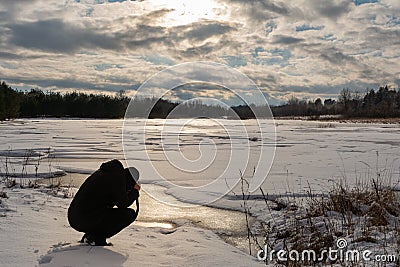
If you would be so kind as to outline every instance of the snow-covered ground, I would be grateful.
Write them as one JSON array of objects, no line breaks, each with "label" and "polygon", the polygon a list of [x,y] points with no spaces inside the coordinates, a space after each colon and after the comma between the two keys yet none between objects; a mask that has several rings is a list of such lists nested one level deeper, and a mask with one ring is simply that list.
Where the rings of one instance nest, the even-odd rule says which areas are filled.
[{"label": "snow-covered ground", "polygon": [[[123,120],[68,120],[47,119],[43,120],[20,120],[0,122],[0,177],[21,177],[24,184],[48,174],[76,173],[83,177],[97,169],[102,162],[113,158],[124,159],[123,150],[128,150],[128,162],[140,170],[144,190],[156,199],[149,210],[144,215],[147,221],[163,222],[178,221],[177,228],[173,231],[161,228],[150,228],[145,225],[134,224],[112,239],[114,247],[92,248],[76,244],[80,236],[67,225],[66,212],[70,199],[55,198],[33,189],[5,189],[10,199],[2,199],[0,233],[1,240],[10,240],[0,245],[0,257],[4,266],[34,266],[40,260],[44,266],[90,266],[102,261],[105,266],[155,266],[159,265],[172,266],[252,266],[260,263],[254,258],[223,242],[214,232],[229,234],[235,219],[242,228],[244,218],[233,212],[190,207],[196,215],[183,216],[186,212],[179,207],[157,205],[157,200],[180,206],[221,198],[209,205],[234,210],[241,210],[240,186],[234,189],[237,195],[232,193],[222,196],[220,188],[227,185],[222,183],[197,195],[184,188],[205,186],[220,175],[238,181],[240,170],[249,179],[263,147],[270,148],[276,146],[275,157],[269,175],[260,187],[271,197],[292,196],[303,196],[309,189],[316,193],[327,193],[332,183],[342,178],[350,185],[360,182],[367,183],[378,174],[392,187],[399,188],[400,152],[399,125],[296,121],[276,121],[276,141],[270,136],[275,129],[268,128],[269,134],[267,138],[262,137],[255,121],[246,121],[246,133],[242,132],[238,121],[220,119],[218,123],[224,127],[211,126],[208,120],[196,120],[180,128],[178,139],[172,130],[162,133],[164,120],[152,120],[144,133],[141,127],[130,129],[128,142],[123,149],[122,141]],[[250,146],[251,154],[240,153],[233,167],[225,171],[231,157],[230,151],[233,146],[236,151],[246,151]],[[199,166],[211,159],[210,167],[196,173],[190,170],[201,155],[205,155],[205,162],[200,161]],[[252,205],[252,213],[266,220],[266,206],[256,201]],[[147,166],[150,159],[156,171],[163,174],[164,180],[156,179]],[[182,218],[202,223],[190,224],[178,224]],[[183,160],[171,162],[179,151],[184,155]],[[241,156],[247,161],[245,171],[241,167]],[[170,120],[168,124],[181,126],[183,122]],[[217,219],[207,221],[210,216]],[[226,128],[234,130],[227,133]]]},{"label": "snow-covered ground", "polygon": [[92,247],[76,242],[81,238],[81,234],[69,227],[66,217],[67,208],[71,199],[55,197],[37,189],[16,189],[4,189],[9,199],[1,198],[0,211],[0,237],[1,241],[0,252],[1,266],[52,266],[56,267],[65,266],[172,266],[261,266],[260,262],[234,247],[226,243],[211,231],[202,229],[183,223],[171,229],[160,227],[156,224],[152,227],[147,227],[146,224],[134,223],[110,240],[114,245],[105,247]]}]

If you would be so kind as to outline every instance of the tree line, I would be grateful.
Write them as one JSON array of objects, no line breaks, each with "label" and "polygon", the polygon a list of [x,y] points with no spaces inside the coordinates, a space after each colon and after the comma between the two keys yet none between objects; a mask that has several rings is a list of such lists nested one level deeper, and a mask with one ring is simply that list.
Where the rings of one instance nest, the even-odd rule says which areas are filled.
[{"label": "tree line", "polygon": [[115,96],[111,96],[100,94],[88,94],[75,92],[71,92],[64,94],[57,92],[44,92],[38,89],[32,89],[27,92],[17,91],[13,89],[3,81],[0,86],[0,120],[15,118],[50,117],[74,117],[97,118],[120,118],[124,116],[126,108],[129,102],[128,98],[121,94],[116,94]]},{"label": "tree line", "polygon": [[[71,92],[63,94],[51,91],[47,92],[37,89],[32,89],[26,92],[14,90],[3,81],[0,85],[0,120],[16,118],[49,117],[111,118],[123,118],[131,99],[125,95],[123,91],[118,92],[113,96],[101,94],[88,94],[80,92]],[[322,115],[341,115],[345,117],[375,117],[379,118],[400,117],[400,90],[390,89],[386,85],[376,90],[370,89],[363,94],[344,88],[340,93],[337,100],[329,99],[302,100],[294,97],[290,98],[287,102],[281,105],[271,107],[272,112],[275,117],[300,116],[311,116],[317,118]],[[244,105],[234,106],[230,108],[213,105],[208,105],[199,101],[189,101],[182,104],[163,99],[145,98],[135,99],[132,104],[134,112],[133,116],[139,117],[158,118],[207,117],[222,117],[247,119],[255,117],[254,112],[258,115],[268,116],[268,110],[267,106]]]},{"label": "tree line", "polygon": [[389,118],[400,117],[400,90],[390,89],[387,85],[378,88],[377,90],[369,89],[364,93],[360,93],[359,91],[353,91],[347,88],[342,90],[339,95],[337,100],[331,99],[326,99],[323,101],[319,98],[313,101],[311,100],[300,100],[294,97],[290,98],[285,104],[278,106],[272,108],[273,115],[278,117],[295,116],[310,116],[316,118],[322,115],[340,115],[345,118]]}]

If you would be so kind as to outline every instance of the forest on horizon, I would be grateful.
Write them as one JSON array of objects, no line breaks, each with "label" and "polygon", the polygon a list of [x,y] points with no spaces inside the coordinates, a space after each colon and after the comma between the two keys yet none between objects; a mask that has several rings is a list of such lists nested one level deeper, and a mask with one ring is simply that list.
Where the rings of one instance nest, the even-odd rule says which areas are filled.
[{"label": "forest on horizon", "polygon": [[[101,118],[124,118],[130,99],[122,91],[118,92],[113,96],[101,94],[90,94],[79,92],[70,92],[63,94],[51,91],[45,92],[38,89],[32,89],[26,92],[16,90],[12,88],[3,81],[0,85],[0,120],[19,118],[54,117]],[[319,98],[312,100],[305,100],[292,97],[284,104],[270,107],[274,117],[309,116],[316,119],[323,115],[340,115],[344,118],[389,118],[400,117],[400,90],[391,89],[387,86],[382,86],[376,90],[370,89],[363,93],[344,88],[339,94],[337,99],[327,99],[323,101]],[[266,106],[244,105],[233,106],[229,109],[219,106],[205,104],[200,101],[190,101],[184,104],[163,99],[145,98],[143,99],[135,99],[133,103],[137,110],[144,110],[137,117],[164,118],[172,114],[174,118],[193,117],[233,118],[250,119],[255,117],[254,112],[262,117],[270,115]],[[171,113],[178,105],[180,111]],[[147,110],[154,105],[152,110]]]}]

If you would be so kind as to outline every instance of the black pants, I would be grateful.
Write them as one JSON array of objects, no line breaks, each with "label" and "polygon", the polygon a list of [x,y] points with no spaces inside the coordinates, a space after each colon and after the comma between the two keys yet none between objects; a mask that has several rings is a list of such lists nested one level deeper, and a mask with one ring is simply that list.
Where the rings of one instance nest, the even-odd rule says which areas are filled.
[{"label": "black pants", "polygon": [[111,237],[115,235],[128,226],[135,220],[137,216],[137,212],[135,210],[128,208],[108,208],[96,213],[97,215],[92,218],[90,223],[86,221],[81,223],[75,221],[75,223],[71,223],[71,219],[70,222],[72,227],[76,230],[84,233],[89,236],[94,240],[103,240]]}]

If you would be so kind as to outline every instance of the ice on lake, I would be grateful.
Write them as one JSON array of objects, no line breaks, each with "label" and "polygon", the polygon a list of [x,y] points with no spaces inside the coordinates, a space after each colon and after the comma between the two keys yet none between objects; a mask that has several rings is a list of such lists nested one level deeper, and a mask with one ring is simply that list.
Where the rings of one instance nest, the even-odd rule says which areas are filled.
[{"label": "ice on lake", "polygon": [[[399,185],[400,127],[396,124],[362,124],[282,120],[276,121],[276,140],[261,137],[258,122],[254,120],[245,121],[247,133],[241,130],[242,121],[230,120],[218,120],[219,126],[213,121],[202,119],[184,123],[180,120],[149,120],[143,130],[143,121],[138,119],[136,128],[134,123],[130,123],[128,139],[124,146],[129,164],[133,163],[140,171],[142,183],[156,183],[170,188],[166,192],[184,201],[201,203],[201,196],[193,195],[182,189],[207,185],[221,175],[225,177],[216,187],[226,186],[232,179],[232,184],[239,180],[240,170],[249,180],[254,168],[258,163],[261,148],[276,146],[275,157],[269,173],[262,185],[263,190],[270,195],[291,194],[302,194],[311,189],[316,192],[326,192],[331,184],[344,178],[349,185],[359,182],[368,183],[379,175],[394,186]],[[40,157],[42,172],[50,166],[53,172],[74,172],[88,174],[97,169],[102,162],[115,158],[125,160],[122,137],[124,120],[89,120],[45,119],[0,122],[0,172],[4,173],[6,160],[16,165],[24,163],[28,149],[32,154],[28,166],[24,171],[28,174],[35,171],[35,163]],[[166,179],[162,181],[155,179],[154,171],[162,174]],[[207,190],[206,194],[213,196],[220,191]],[[176,132],[171,127],[185,125]],[[152,171],[148,168],[149,160],[153,167]],[[171,157],[181,159],[171,162]],[[232,157],[233,149],[236,154]],[[226,170],[228,163],[230,168]]]}]

